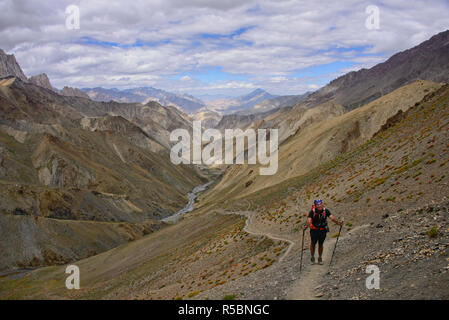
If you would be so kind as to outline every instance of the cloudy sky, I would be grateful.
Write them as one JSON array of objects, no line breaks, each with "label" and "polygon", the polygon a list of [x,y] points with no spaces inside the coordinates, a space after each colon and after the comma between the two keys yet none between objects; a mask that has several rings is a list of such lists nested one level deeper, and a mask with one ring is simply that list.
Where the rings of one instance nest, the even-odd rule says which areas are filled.
[{"label": "cloudy sky", "polygon": [[[152,86],[175,92],[186,92],[202,97],[219,94],[232,95],[244,94],[260,87],[274,94],[298,94],[321,87],[334,78],[349,71],[372,66],[385,60],[394,53],[407,49],[449,28],[449,0],[415,1],[399,0],[377,1],[316,1],[282,0],[249,1],[239,0],[146,0],[122,1],[0,0],[0,48],[15,55],[27,76],[46,72],[55,88],[63,86],[121,88]],[[66,11],[69,5],[76,5],[80,11],[79,29],[68,29],[65,21],[74,22]],[[373,23],[372,12],[366,12],[369,5],[379,8],[379,28],[367,28],[366,21]]]}]

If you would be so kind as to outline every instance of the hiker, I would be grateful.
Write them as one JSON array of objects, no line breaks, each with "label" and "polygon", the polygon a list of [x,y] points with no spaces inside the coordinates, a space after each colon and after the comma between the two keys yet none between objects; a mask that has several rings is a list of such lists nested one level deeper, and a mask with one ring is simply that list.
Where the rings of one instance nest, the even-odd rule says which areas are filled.
[{"label": "hiker", "polygon": [[304,230],[310,227],[311,245],[310,244],[311,260],[312,264],[316,263],[315,262],[315,246],[318,241],[319,246],[318,251],[319,255],[318,259],[318,263],[322,265],[322,260],[323,244],[326,237],[326,234],[329,230],[327,224],[326,219],[329,218],[335,223],[341,226],[343,225],[343,221],[340,221],[333,216],[328,209],[323,206],[322,200],[315,200],[314,205],[312,209],[309,213],[308,218],[306,224],[302,229]]}]

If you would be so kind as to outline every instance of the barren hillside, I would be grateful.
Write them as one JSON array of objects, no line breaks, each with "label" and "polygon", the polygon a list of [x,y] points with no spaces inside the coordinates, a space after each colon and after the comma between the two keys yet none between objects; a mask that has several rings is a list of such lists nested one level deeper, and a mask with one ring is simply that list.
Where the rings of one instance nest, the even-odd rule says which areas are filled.
[{"label": "barren hillside", "polygon": [[[179,223],[113,250],[76,262],[82,273],[82,289],[75,292],[64,289],[64,267],[47,267],[13,277],[7,276],[0,280],[1,298],[114,298],[169,299],[222,298],[227,294],[239,299],[309,298],[352,298],[421,297],[448,298],[444,283],[447,279],[448,231],[447,201],[448,181],[447,172],[449,143],[449,87],[445,85],[435,91],[427,93],[424,98],[403,112],[398,112],[388,119],[371,139],[303,174],[234,201],[200,202],[199,207]],[[300,240],[299,230],[314,198],[324,198],[326,207],[346,222],[341,243],[332,272],[326,277],[327,267],[305,265],[302,278],[298,275]],[[364,266],[369,263],[377,264],[383,272],[382,290],[368,293],[363,288]],[[329,259],[331,241],[337,229],[331,226],[325,258]],[[330,287],[323,293],[323,284],[327,280]],[[305,262],[310,258],[306,250]],[[241,215],[247,216],[246,225]]]},{"label": "barren hillside", "polygon": [[406,111],[430,92],[437,89],[442,85],[424,81],[416,81],[362,107],[347,113],[334,116],[329,109],[334,110],[335,106],[326,104],[307,110],[301,114],[295,124],[298,128],[297,133],[286,140],[280,145],[278,153],[278,170],[273,180],[271,176],[258,175],[258,165],[235,165],[228,169],[221,180],[206,194],[207,199],[226,201],[236,197],[242,197],[290,178],[304,174],[321,164],[331,160],[341,154],[356,147],[370,139],[387,121],[397,113]]},{"label": "barren hillside", "polygon": [[[101,252],[160,228],[161,224],[158,220],[179,210],[187,203],[187,194],[195,186],[205,182],[208,178],[199,169],[183,165],[175,166],[170,162],[168,144],[168,132],[174,127],[189,124],[182,114],[155,104],[144,106],[100,103],[77,97],[65,97],[36,85],[25,83],[15,78],[4,78],[0,84],[0,182],[2,186],[0,196],[2,250],[1,269],[63,263]],[[149,124],[147,118],[158,123],[157,129]],[[142,129],[136,122],[148,125]],[[138,120],[132,122],[138,113]]]}]

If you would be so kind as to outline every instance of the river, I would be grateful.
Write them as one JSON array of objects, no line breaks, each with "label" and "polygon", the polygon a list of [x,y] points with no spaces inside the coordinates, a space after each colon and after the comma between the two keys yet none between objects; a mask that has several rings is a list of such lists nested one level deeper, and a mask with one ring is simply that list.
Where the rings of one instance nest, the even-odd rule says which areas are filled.
[{"label": "river", "polygon": [[162,219],[162,221],[170,223],[177,223],[184,214],[190,212],[194,209],[194,204],[195,200],[199,193],[200,193],[206,190],[206,188],[214,181],[210,181],[210,182],[195,187],[192,191],[187,194],[189,200],[187,205],[172,215]]}]

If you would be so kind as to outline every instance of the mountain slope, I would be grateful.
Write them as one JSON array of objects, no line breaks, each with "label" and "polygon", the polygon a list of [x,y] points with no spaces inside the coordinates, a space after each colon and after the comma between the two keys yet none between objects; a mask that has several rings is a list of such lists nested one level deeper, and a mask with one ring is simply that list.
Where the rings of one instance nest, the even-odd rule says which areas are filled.
[{"label": "mountain slope", "polygon": [[332,81],[327,85],[311,94],[305,101],[301,103],[309,107],[315,106],[329,100],[333,100],[337,103],[343,105],[346,109],[351,110],[378,98],[398,88],[415,80],[419,79],[437,82],[449,82],[449,29],[412,48],[398,53],[394,55],[386,61],[371,68],[350,72]]},{"label": "mountain slope", "polygon": [[[280,143],[303,128],[302,116],[306,110],[327,104],[336,106],[329,116],[336,115],[355,109],[377,99],[402,86],[411,83],[416,80],[424,80],[436,82],[449,82],[449,30],[436,35],[415,47],[396,54],[386,61],[368,69],[362,69],[358,71],[350,72],[332,81],[324,87],[308,95],[301,101],[291,108],[282,108],[262,119],[259,115],[257,121],[244,121],[243,125],[247,127],[276,128],[280,129]],[[326,112],[333,109],[328,108]]]},{"label": "mountain slope", "polygon": [[[289,135],[280,130],[280,141],[285,141],[279,146],[278,159],[278,170],[275,175],[276,179],[271,176],[262,176],[258,174],[260,165],[234,165],[227,169],[222,178],[207,194],[210,200],[225,199],[244,196],[280,182],[286,179],[304,174],[313,168],[363,143],[372,137],[390,117],[394,116],[399,110],[405,111],[419,101],[427,94],[437,89],[442,85],[424,81],[416,81],[370,103],[365,106],[343,114],[343,109],[339,116],[333,116],[319,120],[324,115],[329,115],[330,110],[336,109],[334,105],[325,103],[320,106],[305,110],[300,119],[293,123],[301,130],[297,129],[297,133],[284,140]],[[268,127],[272,126],[268,122]]]},{"label": "mountain slope", "polygon": [[254,122],[254,121],[261,120],[265,118],[271,114],[276,112],[280,109],[273,109],[268,111],[260,113],[246,114],[240,114],[236,113],[224,115],[216,125],[215,128],[224,132],[225,129],[234,129],[239,128],[244,129]]},{"label": "mountain slope", "polygon": [[[81,290],[70,291],[65,289],[64,267],[49,267],[36,270],[16,280],[13,276],[0,279],[0,298],[70,298],[91,299],[95,298],[184,299],[221,299],[226,295],[233,294],[239,299],[285,299],[310,276],[310,268],[305,265],[300,278],[298,272],[301,252],[299,227],[303,225],[313,199],[322,198],[333,213],[346,221],[330,274],[326,266],[312,266],[325,269],[316,286],[309,288],[310,298],[358,299],[375,298],[447,298],[445,265],[448,252],[446,230],[449,226],[447,202],[440,202],[447,195],[449,179],[447,175],[449,134],[449,87],[446,85],[426,96],[406,111],[391,117],[372,139],[305,174],[253,193],[241,200],[225,202],[218,200],[208,204],[200,199],[199,207],[178,224],[152,234],[142,239],[96,256],[76,262],[85,278]],[[261,233],[288,239],[296,243],[281,263],[279,257],[286,253],[286,244],[246,234],[242,230],[242,221],[236,213],[252,212],[251,226],[257,226]],[[378,265],[382,273],[381,290],[366,291],[363,280],[367,277],[365,267],[369,264]],[[431,238],[426,233],[434,227],[441,233]],[[332,224],[329,242],[338,229]],[[304,261],[311,258],[305,250]],[[306,232],[306,244],[310,238]]]},{"label": "mountain slope", "polygon": [[[8,234],[8,247],[2,249],[1,269],[23,266],[34,266],[71,261],[109,249],[126,241],[138,238],[160,226],[158,220],[181,209],[187,202],[186,193],[207,180],[204,174],[194,167],[182,165],[176,166],[171,163],[168,149],[151,135],[168,142],[167,132],[174,126],[182,126],[186,121],[176,109],[169,110],[155,103],[145,106],[95,102],[85,98],[65,97],[39,86],[10,77],[0,80],[0,184],[0,203],[2,236]],[[158,129],[149,127],[145,130],[124,117],[132,118],[137,114],[144,114],[158,124]],[[20,250],[27,243],[30,250]],[[170,114],[178,120],[171,123]],[[139,121],[148,124],[143,116]]]},{"label": "mountain slope", "polygon": [[191,115],[191,117],[193,121],[202,121],[202,126],[205,128],[215,128],[222,118],[222,117],[219,113],[209,110],[205,109],[207,110],[200,111]]},{"label": "mountain slope", "polygon": [[[252,213],[251,225],[262,233],[290,240],[295,243],[288,257],[264,271],[258,271],[248,276],[201,293],[198,299],[220,299],[230,292],[239,292],[238,299],[331,299],[448,299],[447,286],[447,269],[449,214],[449,203],[447,199],[449,178],[447,174],[449,143],[449,86],[445,85],[436,91],[430,92],[420,101],[404,112],[398,112],[367,142],[304,174],[251,194],[239,200],[212,204],[225,210]],[[298,274],[301,252],[301,228],[304,224],[313,199],[323,199],[326,207],[336,216],[346,221],[331,268],[327,267],[339,227],[329,222],[330,231],[326,241],[324,266],[309,266],[310,254],[305,248],[302,273]],[[366,290],[365,280],[368,276],[366,266],[375,264],[381,271],[380,290]],[[310,242],[309,232],[305,232],[305,246]]]}]

